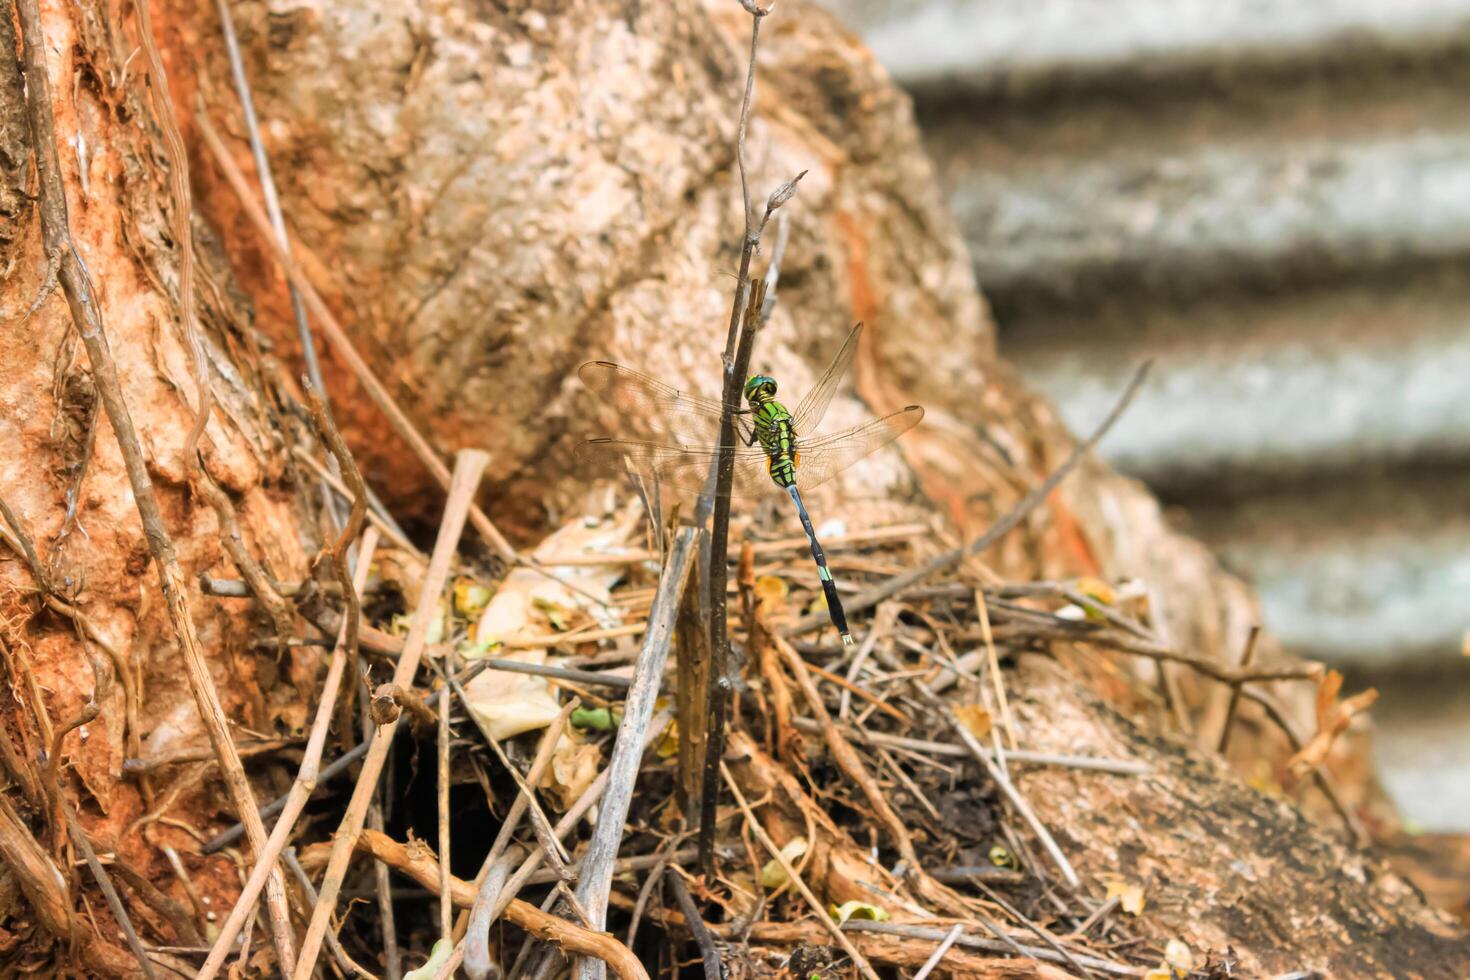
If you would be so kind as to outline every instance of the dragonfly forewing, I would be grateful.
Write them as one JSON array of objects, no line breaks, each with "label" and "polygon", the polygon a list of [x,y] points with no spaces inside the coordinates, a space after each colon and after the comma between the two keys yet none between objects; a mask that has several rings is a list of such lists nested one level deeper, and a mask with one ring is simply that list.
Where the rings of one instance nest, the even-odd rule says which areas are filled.
[{"label": "dragonfly forewing", "polygon": [[668,435],[674,442],[690,445],[718,444],[721,412],[720,402],[669,386],[651,377],[610,362],[596,361],[583,364],[577,373],[583,384],[603,401],[618,411],[621,425],[653,435]]},{"label": "dragonfly forewing", "polygon": [[850,332],[844,343],[826,369],[798,405],[793,415],[793,426],[798,434],[813,433],[820,424],[838,386],[846,375],[856,351],[863,327],[860,322]]},{"label": "dragonfly forewing", "polygon": [[[712,463],[718,455],[718,447],[698,447],[614,439],[594,439],[582,444],[577,451],[577,457],[590,467],[605,474],[616,474],[634,471],[647,478],[656,479],[661,486],[696,494],[704,492]],[[774,490],[775,486],[769,475],[769,459],[761,448],[741,446],[734,449],[734,477],[729,497],[752,497]]]}]

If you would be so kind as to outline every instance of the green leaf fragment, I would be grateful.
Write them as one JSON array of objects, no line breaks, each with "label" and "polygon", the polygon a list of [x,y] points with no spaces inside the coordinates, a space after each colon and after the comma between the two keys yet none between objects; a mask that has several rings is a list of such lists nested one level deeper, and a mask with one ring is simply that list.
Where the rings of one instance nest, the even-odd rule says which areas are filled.
[{"label": "green leaf fragment", "polygon": [[611,731],[620,725],[622,718],[622,712],[606,708],[578,708],[573,711],[570,717],[571,724],[576,727],[589,730],[604,731]]},{"label": "green leaf fragment", "polygon": [[435,942],[432,948],[429,960],[426,964],[405,974],[403,980],[432,980],[449,959],[453,950],[453,944],[443,938]]}]

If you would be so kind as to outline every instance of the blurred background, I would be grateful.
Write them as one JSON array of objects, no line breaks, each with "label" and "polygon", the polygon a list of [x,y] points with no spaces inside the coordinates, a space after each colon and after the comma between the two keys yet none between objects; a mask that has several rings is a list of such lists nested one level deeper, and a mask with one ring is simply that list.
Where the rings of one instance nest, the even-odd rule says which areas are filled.
[{"label": "blurred background", "polygon": [[1384,695],[1375,709],[1377,771],[1413,829],[1470,832],[1470,446],[1470,0],[827,0],[913,96],[920,124],[1000,328],[1001,348],[1078,432],[1093,427],[1142,358],[1156,360],[1151,383],[1102,448],[1114,465],[1150,484],[1178,521],[1259,588],[1266,624],[1290,650],[1344,669],[1352,686],[1377,685]]}]

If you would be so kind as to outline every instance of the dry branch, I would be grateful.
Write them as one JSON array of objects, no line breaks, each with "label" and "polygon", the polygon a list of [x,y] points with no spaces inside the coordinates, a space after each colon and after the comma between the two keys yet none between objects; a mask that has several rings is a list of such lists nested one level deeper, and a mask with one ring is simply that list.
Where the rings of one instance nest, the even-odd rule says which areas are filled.
[{"label": "dry branch", "polygon": [[[696,528],[684,528],[677,535],[650,614],[648,630],[638,658],[633,685],[628,694],[618,736],[607,770],[609,781],[600,815],[584,860],[576,898],[585,906],[592,928],[601,929],[605,924],[608,890],[643,754],[643,744],[652,717],[670,647],[674,622],[700,537]],[[584,962],[580,970],[584,980],[598,980],[601,974],[600,963]]]},{"label": "dry branch", "polygon": [[[595,957],[607,963],[617,975],[628,980],[648,980],[648,975],[632,952],[610,935],[586,929],[546,913],[519,899],[503,900],[503,917],[540,939],[556,943],[570,953]],[[406,846],[376,831],[363,831],[354,846],[405,874],[437,896],[440,888],[439,863],[425,845],[418,843]],[[473,883],[451,876],[449,880],[452,900],[457,907],[468,909],[473,907],[477,892]],[[303,863],[309,866],[318,862],[316,854],[303,854]],[[313,845],[319,850],[327,845]]]}]

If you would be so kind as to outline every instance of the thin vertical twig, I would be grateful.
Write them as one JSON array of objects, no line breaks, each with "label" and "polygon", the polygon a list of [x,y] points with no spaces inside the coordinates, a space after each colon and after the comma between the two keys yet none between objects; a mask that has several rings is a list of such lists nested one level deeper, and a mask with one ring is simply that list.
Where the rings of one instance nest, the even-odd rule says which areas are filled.
[{"label": "thin vertical twig", "polygon": [[[441,891],[439,906],[440,938],[452,942],[454,913],[450,887],[451,821],[449,809],[450,797],[450,709],[451,699],[447,695],[439,700],[437,715],[436,747],[438,768],[437,791],[437,820]],[[443,687],[448,688],[448,679],[446,671],[441,683]]]},{"label": "thin vertical twig", "polygon": [[[623,717],[608,768],[609,782],[598,820],[582,864],[580,881],[576,894],[586,910],[593,930],[604,929],[611,879],[643,753],[643,744],[653,713],[668,656],[677,612],[699,538],[697,529],[685,527],[678,533],[661,578],[648,621],[648,627],[635,669],[634,682],[626,698]],[[579,973],[583,980],[601,980],[607,968],[601,960],[583,959]]]},{"label": "thin vertical twig", "polygon": [[[423,583],[422,592],[405,645],[392,682],[407,689],[417,670],[464,525],[481,475],[489,460],[488,454],[478,450],[462,450],[458,456],[440,529]],[[376,729],[345,813],[334,838],[317,905],[304,938],[294,980],[308,980],[314,971],[321,944],[335,911],[347,867],[362,831],[367,809],[380,777],[399,722],[396,718]]]},{"label": "thin vertical twig", "polygon": [[[18,0],[17,9],[22,30],[26,75],[27,111],[35,157],[43,242],[48,254],[58,265],[58,275],[74,322],[89,356],[97,391],[115,435],[150,552],[155,560],[169,618],[177,637],[190,687],[214,750],[232,803],[243,822],[254,854],[265,851],[266,833],[216,690],[187,603],[187,583],[164,519],[109,345],[95,292],[71,237],[66,199],[59,162],[42,25],[37,0]],[[278,957],[283,965],[294,962],[291,927],[283,879],[277,866],[267,879],[269,919]]]},{"label": "thin vertical twig", "polygon": [[762,21],[769,11],[758,6],[753,0],[741,0],[752,19],[748,64],[737,126],[736,153],[742,196],[742,237],[740,259],[722,359],[722,408],[714,491],[703,495],[696,506],[695,524],[702,527],[707,517],[712,517],[706,564],[710,618],[710,664],[707,694],[708,735],[705,740],[704,774],[701,783],[701,815],[698,841],[702,867],[709,873],[713,871],[713,834],[719,786],[718,766],[723,740],[729,664],[727,610],[729,494],[734,477],[735,415],[738,411],[741,386],[748,368],[761,306],[752,318],[749,311],[750,265],[761,235],[752,211],[745,155],[745,142],[755,90],[759,38]]},{"label": "thin vertical twig", "polygon": [[[1228,748],[1233,721],[1241,698],[1244,680],[1231,685],[1231,693],[1221,727],[1217,750],[1221,755],[1225,754]],[[1245,671],[1253,661],[1261,629],[1260,625],[1252,624],[1239,664],[1240,671]]]},{"label": "thin vertical twig", "polygon": [[331,551],[333,570],[344,591],[344,627],[340,646],[346,658],[343,672],[348,679],[344,689],[346,696],[338,710],[338,723],[344,732],[351,730],[352,708],[358,674],[358,637],[361,611],[359,594],[364,586],[355,584],[349,566],[349,549],[361,530],[367,510],[367,489],[356,462],[334,422],[322,392],[309,382],[305,385],[311,418],[331,458],[337,461],[341,475],[352,494],[351,508]]},{"label": "thin vertical twig", "polygon": [[709,874],[713,869],[714,828],[719,792],[718,766],[723,753],[726,713],[731,685],[726,592],[728,577],[727,561],[731,487],[733,483],[735,431],[734,414],[740,391],[740,379],[748,368],[761,307],[764,303],[765,285],[761,280],[749,295],[745,308],[745,326],[741,333],[735,361],[727,366],[709,554],[710,656],[709,682],[707,688],[707,734],[705,740],[704,774],[701,783],[701,814],[698,841],[701,867]]},{"label": "thin vertical twig", "polygon": [[[252,94],[227,0],[215,0],[230,66],[232,81],[239,100],[264,204],[273,232],[281,247],[289,252],[290,246],[273,172],[261,134]],[[319,391],[326,392],[311,325],[299,291],[289,280],[287,284],[302,349],[304,366],[313,386]]]},{"label": "thin vertical twig", "polygon": [[974,593],[993,687],[999,707],[1003,727],[1006,732],[1011,750],[1019,747],[1013,723],[1003,679],[1001,674],[986,600],[983,589],[977,588]]}]

